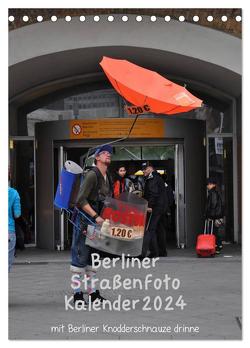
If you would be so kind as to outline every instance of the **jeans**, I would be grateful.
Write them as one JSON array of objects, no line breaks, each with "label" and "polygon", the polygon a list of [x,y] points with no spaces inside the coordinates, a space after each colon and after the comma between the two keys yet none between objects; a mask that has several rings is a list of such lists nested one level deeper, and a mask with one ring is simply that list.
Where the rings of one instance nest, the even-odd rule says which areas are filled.
[{"label": "jeans", "polygon": [[9,273],[14,260],[15,249],[16,241],[16,234],[12,232],[8,234],[8,269]]},{"label": "jeans", "polygon": [[91,254],[95,250],[85,244],[86,236],[84,233],[85,232],[87,228],[87,224],[80,215],[79,213],[75,218],[75,222],[76,226],[74,226],[73,230],[73,234],[71,250],[71,266],[74,266],[78,268],[83,268],[87,266],[88,265],[92,266],[91,258]]}]

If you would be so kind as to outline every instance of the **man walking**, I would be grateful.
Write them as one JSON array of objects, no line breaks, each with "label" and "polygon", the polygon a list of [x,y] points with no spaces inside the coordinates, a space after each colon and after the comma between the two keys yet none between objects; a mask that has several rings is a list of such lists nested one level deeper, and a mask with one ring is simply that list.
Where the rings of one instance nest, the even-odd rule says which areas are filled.
[{"label": "man walking", "polygon": [[[86,174],[77,199],[77,205],[91,220],[97,224],[102,225],[104,220],[99,215],[103,207],[103,203],[106,197],[112,196],[112,184],[109,176],[107,172],[109,166],[111,162],[112,147],[109,145],[104,145],[99,147],[98,147],[95,153],[95,166]],[[74,227],[71,251],[71,268],[72,276],[77,277],[79,281],[85,273],[87,277],[87,284],[89,299],[93,302],[98,299],[103,302],[103,298],[95,287],[93,281],[96,276],[96,270],[92,268],[91,259],[91,254],[96,251],[85,244],[87,226],[88,222],[84,220],[78,215],[76,219],[76,224],[79,228]],[[75,289],[74,290],[74,302],[79,301],[84,301],[83,294],[80,287]]]},{"label": "man walking", "polygon": [[142,251],[142,257],[146,257],[149,248],[151,252],[150,257],[156,257],[160,256],[158,244],[157,239],[157,229],[162,215],[166,212],[167,208],[167,197],[165,188],[165,184],[163,180],[154,168],[150,162],[146,162],[142,164],[142,170],[144,174],[145,180],[144,197],[148,202],[148,212],[152,214],[147,231],[145,232]]}]

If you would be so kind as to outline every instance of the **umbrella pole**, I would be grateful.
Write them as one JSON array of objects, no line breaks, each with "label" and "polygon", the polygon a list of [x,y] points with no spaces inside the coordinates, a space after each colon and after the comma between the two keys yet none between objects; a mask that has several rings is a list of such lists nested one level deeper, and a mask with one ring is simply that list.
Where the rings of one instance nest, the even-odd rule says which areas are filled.
[{"label": "umbrella pole", "polygon": [[86,166],[86,162],[89,156],[90,151],[95,149],[99,147],[99,146],[115,144],[115,143],[120,142],[124,140],[128,139],[132,131],[139,116],[139,114],[137,114],[132,124],[128,133],[125,137],[117,139],[113,141],[100,145],[94,147],[89,149],[87,153],[87,155],[84,163],[83,170],[84,171]]},{"label": "umbrella pole", "polygon": [[[103,144],[101,145],[110,145],[124,140],[128,139],[132,131],[137,120],[139,116],[139,114],[137,114],[129,131],[128,135],[122,138],[117,139],[113,141]],[[94,148],[96,148],[100,146],[99,144],[97,147]]]},{"label": "umbrella pole", "polygon": [[131,127],[128,134],[125,139],[129,137],[132,131],[137,120],[139,116],[139,114],[137,114]]}]

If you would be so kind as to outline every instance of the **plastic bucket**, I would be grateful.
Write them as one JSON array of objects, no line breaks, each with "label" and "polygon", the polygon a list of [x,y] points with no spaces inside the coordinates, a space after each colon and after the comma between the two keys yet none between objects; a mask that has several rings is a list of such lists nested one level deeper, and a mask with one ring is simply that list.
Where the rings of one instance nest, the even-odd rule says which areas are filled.
[{"label": "plastic bucket", "polygon": [[71,173],[67,171],[63,168],[61,172],[57,189],[56,194],[54,201],[54,205],[59,208],[62,209],[68,209],[70,206],[70,201],[71,195],[77,176],[76,174]]},{"label": "plastic bucket", "polygon": [[133,256],[137,256],[141,254],[146,221],[147,209],[147,201],[142,198],[138,197],[132,193],[123,193],[118,199],[108,198],[105,200],[103,209],[101,215],[105,221],[100,231],[96,230],[96,238],[87,235],[85,243],[90,246],[101,251],[117,255],[121,255],[123,254]]},{"label": "plastic bucket", "polygon": [[66,161],[65,164],[66,170],[64,167],[61,172],[54,202],[54,204],[57,208],[64,209],[68,209],[75,204],[79,189],[80,185],[82,169],[79,165],[72,161]]}]

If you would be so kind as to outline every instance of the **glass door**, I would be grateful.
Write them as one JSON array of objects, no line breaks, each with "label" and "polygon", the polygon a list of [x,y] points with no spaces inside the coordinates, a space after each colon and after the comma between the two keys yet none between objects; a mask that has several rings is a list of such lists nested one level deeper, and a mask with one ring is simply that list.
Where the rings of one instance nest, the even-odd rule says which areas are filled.
[{"label": "glass door", "polygon": [[[184,144],[178,144],[153,145],[145,144],[142,146],[130,146],[123,144],[124,145],[114,147],[114,152],[109,170],[112,177],[120,164],[126,167],[128,176],[133,177],[133,180],[140,180],[143,174],[141,171],[141,165],[146,160],[152,162],[155,168],[162,176],[165,182],[169,185],[173,192],[176,199],[171,208],[171,215],[168,219],[168,226],[167,239],[170,246],[184,248],[187,244],[187,238],[185,224],[185,196],[184,173]],[[67,159],[75,162],[83,167],[88,150],[87,148],[59,146],[54,149],[54,160],[55,176],[54,180],[55,184],[55,193],[57,187],[59,176],[64,163]],[[59,250],[69,249],[71,245],[73,229],[72,225],[68,221],[64,213],[55,208],[54,231],[55,229],[55,246]],[[87,167],[91,167],[93,160],[92,156],[87,162]]]},{"label": "glass door", "polygon": [[[64,210],[54,209],[54,220],[55,242],[55,248],[59,251],[70,249],[72,243],[73,225],[68,221],[68,217]],[[67,160],[71,160],[81,166],[81,159],[83,155],[87,153],[88,148],[69,148],[62,146],[58,146],[54,148],[54,196],[55,196],[60,176],[61,171],[64,165]]]},{"label": "glass door", "polygon": [[[171,211],[167,218],[168,223],[167,230],[167,239],[168,245],[175,247],[185,247],[187,243],[186,239],[185,222],[184,169],[184,148],[183,144],[153,144],[133,145],[129,144],[118,145],[113,148],[114,152],[112,156],[112,160],[109,171],[112,176],[120,165],[125,167],[127,172],[127,176],[131,178],[135,184],[138,180],[144,184],[143,173],[141,170],[141,164],[147,160],[150,161],[168,186],[170,191],[172,190],[175,198],[174,202],[170,208]],[[93,162],[93,158],[90,158],[87,162],[87,167],[91,166]],[[85,155],[83,155],[80,161],[80,165],[83,166]]]},{"label": "glass door", "polygon": [[[54,209],[55,219],[54,219],[55,241],[55,247],[58,251],[62,251],[65,250],[65,234],[67,231],[67,219],[65,218],[65,214],[64,210],[62,210]],[[61,171],[64,166],[64,164],[67,159],[67,154],[63,146],[59,146],[59,147],[54,149],[54,163],[55,173],[54,183],[55,181],[54,190],[54,195],[55,197],[57,187],[59,182]]]},{"label": "glass door", "polygon": [[176,239],[178,248],[185,248],[187,243],[185,229],[185,198],[184,175],[184,148],[183,144],[176,144],[175,147],[175,190],[176,212]]}]

